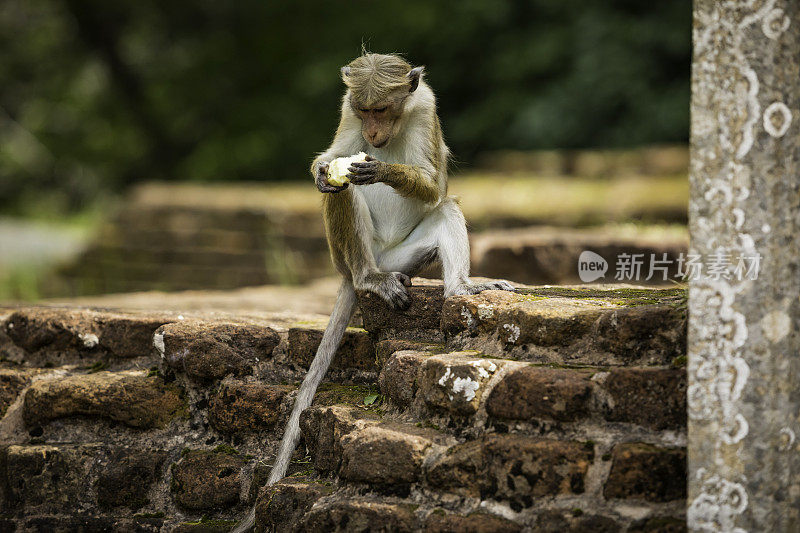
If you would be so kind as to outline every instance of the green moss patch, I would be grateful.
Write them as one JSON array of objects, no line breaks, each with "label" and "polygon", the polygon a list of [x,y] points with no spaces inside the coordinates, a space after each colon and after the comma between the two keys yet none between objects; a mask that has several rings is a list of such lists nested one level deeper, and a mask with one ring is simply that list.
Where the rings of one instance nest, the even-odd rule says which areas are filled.
[{"label": "green moss patch", "polygon": [[616,305],[628,307],[663,304],[672,305],[678,307],[685,305],[687,289],[680,287],[663,289],[622,288],[605,290],[588,287],[556,287],[526,288],[518,289],[517,295],[526,300],[539,300],[553,298],[598,299]]}]

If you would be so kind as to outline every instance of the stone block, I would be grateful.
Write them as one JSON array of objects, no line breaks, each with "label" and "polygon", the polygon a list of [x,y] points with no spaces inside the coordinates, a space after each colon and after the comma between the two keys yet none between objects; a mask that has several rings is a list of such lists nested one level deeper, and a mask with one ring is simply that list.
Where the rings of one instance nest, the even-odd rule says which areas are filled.
[{"label": "stone block", "polygon": [[421,396],[429,407],[443,410],[454,414],[467,416],[473,414],[477,411],[486,389],[486,385],[493,375],[504,363],[500,361],[478,357],[469,352],[456,352],[451,354],[433,355],[424,360],[419,376],[419,388]]},{"label": "stone block", "polygon": [[424,533],[517,533],[523,530],[522,526],[504,518],[481,513],[474,513],[464,516],[444,513],[437,510],[430,514],[425,522]]},{"label": "stone block", "polygon": [[176,503],[182,508],[193,511],[210,511],[230,508],[239,503],[240,486],[242,471],[247,461],[243,456],[223,450],[219,451],[205,450],[188,450],[183,453],[181,459],[172,465],[172,474],[171,491]]},{"label": "stone block", "polygon": [[610,398],[610,402],[605,408],[605,416],[607,420],[634,423],[657,430],[686,428],[687,407],[686,400],[687,388],[685,368],[616,368],[611,370],[603,385]]},{"label": "stone block", "polygon": [[105,459],[107,450],[100,444],[86,444],[70,445],[11,445],[6,450],[6,472],[8,484],[8,497],[11,507],[23,507],[30,513],[34,509],[39,513],[75,513],[95,507],[95,495],[90,481],[94,475],[98,459]]},{"label": "stone block", "polygon": [[284,398],[291,388],[287,386],[273,385],[257,381],[243,381],[231,379],[223,382],[219,389],[211,395],[209,414],[209,420],[213,428],[222,433],[229,434],[270,430],[274,427],[280,413],[280,408]]},{"label": "stone block", "polygon": [[25,395],[23,407],[23,418],[29,427],[46,423],[51,420],[79,416],[97,417],[120,422],[130,427],[141,428],[162,427],[185,410],[186,405],[178,388],[164,383],[160,377],[148,376],[148,372],[132,371],[117,372],[98,372],[93,374],[75,375],[38,380],[29,387]]},{"label": "stone block", "polygon": [[23,370],[4,368],[0,368],[0,420],[4,416],[7,409],[17,398],[19,394],[27,385],[30,381],[30,377],[34,372]]},{"label": "stone block", "polygon": [[594,457],[592,446],[578,442],[531,438],[513,434],[509,435],[491,435],[453,447],[446,454],[434,461],[427,471],[427,479],[431,485],[460,495],[508,501],[511,508],[518,511],[534,504],[534,498],[584,493],[585,479],[588,468]]},{"label": "stone block", "polygon": [[343,436],[341,444],[342,448],[342,462],[339,471],[340,476],[346,480],[387,485],[394,484],[412,483],[417,481],[421,474],[423,461],[427,452],[433,443],[423,432],[414,427],[390,426],[382,424],[363,427]]},{"label": "stone block", "polygon": [[300,423],[303,438],[314,459],[314,468],[322,472],[338,471],[342,458],[342,438],[355,429],[378,423],[378,416],[374,413],[353,408],[335,405],[324,407],[312,407],[306,410],[301,414]]},{"label": "stone block", "polygon": [[255,532],[260,533],[270,532],[283,533],[293,532],[304,516],[316,501],[332,492],[332,487],[322,482],[309,481],[305,478],[286,478],[271,486],[263,487],[260,492],[256,505],[256,523]]},{"label": "stone block", "polygon": [[353,499],[341,500],[321,506],[314,507],[300,524],[298,529],[308,533],[342,533],[354,531],[368,531],[372,533],[410,533],[418,530],[418,524],[411,505],[387,503]]},{"label": "stone block", "polygon": [[100,472],[94,486],[97,494],[97,500],[100,507],[108,509],[119,507],[126,507],[133,510],[137,510],[149,503],[148,494],[149,487],[160,477],[161,469],[168,453],[160,450],[137,450],[123,449],[116,451],[111,455],[105,468]]},{"label": "stone block", "polygon": [[[348,328],[345,333],[330,366],[330,370],[353,370],[373,371],[377,370],[375,362],[375,351],[374,344],[365,330],[357,328]],[[288,336],[288,344],[289,360],[304,369],[308,368],[315,355],[321,341],[324,330],[322,327],[294,327],[289,329]]]},{"label": "stone block", "polygon": [[199,380],[209,380],[218,379],[230,374],[240,376],[252,373],[252,368],[258,361],[269,358],[280,340],[278,333],[268,326],[238,323],[220,323],[197,321],[183,321],[166,325],[158,329],[153,337],[153,343],[168,365],[173,368]]},{"label": "stone block", "polygon": [[396,352],[388,359],[379,376],[379,382],[382,393],[396,405],[402,408],[408,407],[413,400],[418,388],[418,377],[420,369],[430,355],[428,352],[406,350]]},{"label": "stone block", "polygon": [[587,415],[592,392],[591,376],[593,372],[588,370],[551,368],[535,366],[524,366],[506,375],[493,389],[486,403],[487,412],[494,417],[515,420],[525,420],[540,418],[562,421],[573,421],[583,418]]},{"label": "stone block", "polygon": [[405,310],[397,310],[388,305],[383,299],[373,293],[365,291],[358,294],[359,301],[364,323],[364,328],[372,333],[391,332],[402,338],[404,333],[435,330],[439,330],[442,306],[444,302],[443,289],[440,283],[415,278],[412,282],[416,284],[408,289],[411,300],[411,306]]},{"label": "stone block", "polygon": [[687,473],[686,450],[681,448],[664,448],[642,443],[626,443],[615,446],[612,452],[612,464],[610,473],[604,487],[605,498],[638,499],[654,502],[665,502],[686,498],[686,485]]}]

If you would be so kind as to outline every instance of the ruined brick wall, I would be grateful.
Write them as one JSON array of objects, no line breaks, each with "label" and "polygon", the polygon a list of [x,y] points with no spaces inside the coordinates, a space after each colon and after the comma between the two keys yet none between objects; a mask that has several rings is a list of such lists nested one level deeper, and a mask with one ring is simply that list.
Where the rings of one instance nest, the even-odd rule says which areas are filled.
[{"label": "ruined brick wall", "polygon": [[410,310],[398,315],[367,294],[360,297],[365,329],[352,327],[314,404],[301,418],[303,437],[286,480],[262,489],[298,383],[322,335],[319,318],[284,314],[242,316],[218,313],[172,313],[33,307],[3,309],[0,316],[0,531],[227,531],[251,504],[257,505],[258,531],[685,531],[685,296],[681,290],[537,288],[516,293],[492,292],[443,300],[438,284],[417,282]]}]

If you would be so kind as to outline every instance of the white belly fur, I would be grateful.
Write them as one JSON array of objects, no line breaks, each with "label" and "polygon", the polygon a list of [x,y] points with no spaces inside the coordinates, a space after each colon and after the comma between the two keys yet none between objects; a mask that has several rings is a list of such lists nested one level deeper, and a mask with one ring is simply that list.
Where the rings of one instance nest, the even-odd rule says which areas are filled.
[{"label": "white belly fur", "polygon": [[[399,194],[391,187],[382,183],[354,187],[362,195],[369,209],[375,231],[373,246],[376,253],[393,247],[401,243],[422,220],[435,206],[413,199],[406,198]],[[414,165],[413,156],[405,151],[408,144],[398,139],[393,139],[386,148],[375,148],[366,143],[362,144],[362,150],[376,159],[388,163],[406,164]]]},{"label": "white belly fur", "polygon": [[396,192],[392,187],[382,183],[377,183],[369,185],[356,186],[356,190],[362,195],[369,209],[375,231],[374,238],[374,247],[379,251],[394,247],[405,239],[432,208],[422,202],[404,197]]}]

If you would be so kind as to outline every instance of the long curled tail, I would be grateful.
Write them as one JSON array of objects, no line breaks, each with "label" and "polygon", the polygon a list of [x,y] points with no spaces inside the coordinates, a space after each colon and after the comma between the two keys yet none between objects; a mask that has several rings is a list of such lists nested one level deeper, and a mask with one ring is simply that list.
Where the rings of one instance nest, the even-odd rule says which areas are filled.
[{"label": "long curled tail", "polygon": [[[292,455],[300,437],[299,419],[302,412],[310,406],[316,391],[326,372],[339,345],[355,309],[356,297],[354,289],[351,283],[345,279],[341,286],[331,316],[316,354],[300,387],[275,460],[267,484],[272,485],[283,478],[290,462]],[[246,517],[231,533],[247,533],[255,526],[255,506]]]}]

